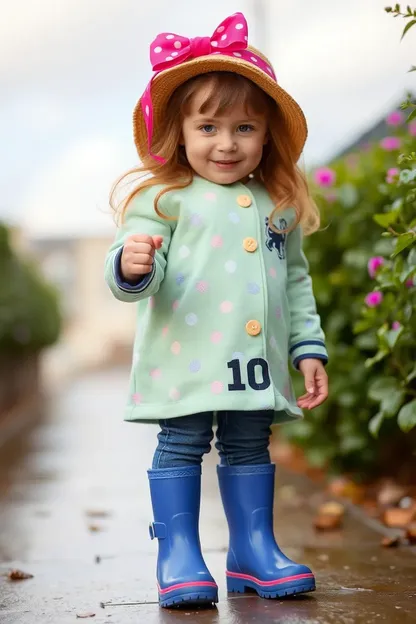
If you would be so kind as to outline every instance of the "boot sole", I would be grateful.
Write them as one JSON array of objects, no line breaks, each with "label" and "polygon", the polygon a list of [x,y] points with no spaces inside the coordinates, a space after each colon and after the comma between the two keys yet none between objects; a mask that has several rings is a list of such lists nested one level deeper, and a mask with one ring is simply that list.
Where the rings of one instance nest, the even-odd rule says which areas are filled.
[{"label": "boot sole", "polygon": [[174,588],[166,590],[163,594],[159,593],[159,603],[161,607],[169,607],[175,605],[187,604],[210,605],[214,603],[218,603],[218,588],[207,589],[206,587],[198,589],[198,585],[186,590],[185,592],[183,588],[179,589]]},{"label": "boot sole", "polygon": [[227,573],[227,591],[230,593],[245,593],[250,590],[254,590],[261,598],[271,599],[280,598],[297,594],[315,591],[316,588],[314,574],[304,574],[280,579],[273,581],[262,581],[248,575],[233,573]]}]

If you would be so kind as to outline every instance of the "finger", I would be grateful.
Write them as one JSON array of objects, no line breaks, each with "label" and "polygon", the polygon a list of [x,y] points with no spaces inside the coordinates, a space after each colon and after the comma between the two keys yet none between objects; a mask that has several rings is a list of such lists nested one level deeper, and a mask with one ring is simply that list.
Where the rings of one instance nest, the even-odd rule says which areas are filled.
[{"label": "finger", "polygon": [[141,265],[139,264],[148,265],[152,265],[154,260],[153,257],[147,254],[139,253],[135,253],[132,257],[130,261],[132,265]]},{"label": "finger", "polygon": [[133,246],[128,248],[128,251],[135,254],[140,253],[151,255],[154,255],[155,248],[154,248],[153,244],[145,243],[134,243]]},{"label": "finger", "polygon": [[137,276],[144,275],[149,273],[153,270],[153,266],[151,265],[136,264],[131,266],[130,265],[128,272],[129,275]]},{"label": "finger", "polygon": [[153,242],[155,249],[160,249],[163,243],[163,236],[157,235],[158,236],[153,236]]},{"label": "finger", "polygon": [[150,245],[150,247],[153,247],[153,239],[150,235],[142,234],[134,234],[129,237],[129,240],[135,243],[142,243]]}]

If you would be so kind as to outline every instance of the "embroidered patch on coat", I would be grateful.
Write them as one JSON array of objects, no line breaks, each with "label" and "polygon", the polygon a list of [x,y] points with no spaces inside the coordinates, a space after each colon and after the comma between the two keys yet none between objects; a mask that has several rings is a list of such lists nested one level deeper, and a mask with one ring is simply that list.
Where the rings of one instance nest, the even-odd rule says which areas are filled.
[{"label": "embroidered patch on coat", "polygon": [[[279,259],[284,260],[286,257],[286,245],[287,233],[278,233],[269,227],[269,218],[267,217],[265,218],[266,230],[266,245],[270,252],[274,250],[272,249],[276,249]],[[287,221],[283,218],[279,218],[277,226],[278,229],[283,230],[287,229]]]}]

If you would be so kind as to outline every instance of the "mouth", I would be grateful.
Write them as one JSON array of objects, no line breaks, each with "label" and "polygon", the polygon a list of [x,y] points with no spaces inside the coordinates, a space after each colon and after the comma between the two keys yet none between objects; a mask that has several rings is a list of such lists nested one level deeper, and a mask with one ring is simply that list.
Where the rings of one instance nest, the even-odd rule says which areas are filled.
[{"label": "mouth", "polygon": [[223,169],[227,169],[235,167],[241,161],[235,160],[215,160],[217,161],[212,161],[216,166]]}]

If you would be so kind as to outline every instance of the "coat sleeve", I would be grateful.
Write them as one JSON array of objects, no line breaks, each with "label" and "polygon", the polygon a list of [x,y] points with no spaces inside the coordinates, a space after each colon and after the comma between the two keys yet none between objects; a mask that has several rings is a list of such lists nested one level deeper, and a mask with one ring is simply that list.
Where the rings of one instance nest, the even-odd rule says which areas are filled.
[{"label": "coat sleeve", "polygon": [[[154,186],[144,190],[135,197],[129,205],[125,215],[123,224],[119,227],[114,241],[106,255],[104,272],[105,280],[114,296],[119,300],[126,302],[136,302],[155,294],[159,289],[164,277],[168,251],[172,234],[176,226],[176,221],[160,218],[154,208],[154,198],[162,187]],[[131,284],[123,281],[120,274],[120,260],[125,239],[132,234],[146,234],[150,236],[160,235],[164,237],[162,247],[155,252],[152,272],[144,277],[135,284]],[[162,213],[172,216],[172,207],[167,193],[159,200],[159,208]]]},{"label": "coat sleeve", "polygon": [[287,291],[291,321],[289,344],[289,353],[293,366],[297,368],[301,360],[309,358],[321,359],[325,364],[328,360],[327,351],[325,345],[325,337],[321,325],[320,318],[317,312],[308,263],[302,248],[302,227],[298,226],[288,234],[287,249],[287,270],[288,274]]}]

